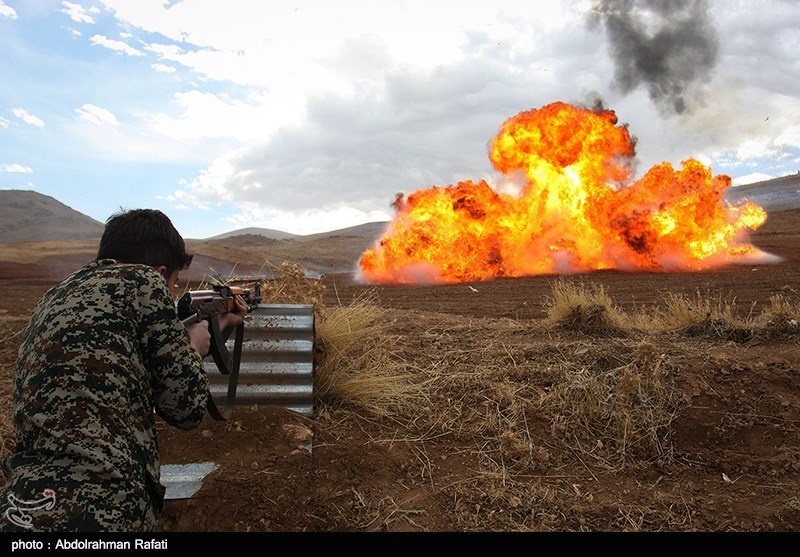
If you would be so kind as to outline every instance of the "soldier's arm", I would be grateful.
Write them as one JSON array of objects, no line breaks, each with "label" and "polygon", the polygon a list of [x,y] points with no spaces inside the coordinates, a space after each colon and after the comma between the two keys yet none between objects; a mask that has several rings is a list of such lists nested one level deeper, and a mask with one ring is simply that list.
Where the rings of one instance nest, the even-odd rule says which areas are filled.
[{"label": "soldier's arm", "polygon": [[203,367],[201,354],[191,346],[189,334],[184,326],[176,317],[174,302],[164,281],[156,274],[157,280],[153,282],[153,293],[149,296],[144,296],[142,327],[144,342],[148,356],[148,365],[156,412],[168,423],[182,429],[191,429],[200,425],[205,412],[208,394],[207,376]]}]

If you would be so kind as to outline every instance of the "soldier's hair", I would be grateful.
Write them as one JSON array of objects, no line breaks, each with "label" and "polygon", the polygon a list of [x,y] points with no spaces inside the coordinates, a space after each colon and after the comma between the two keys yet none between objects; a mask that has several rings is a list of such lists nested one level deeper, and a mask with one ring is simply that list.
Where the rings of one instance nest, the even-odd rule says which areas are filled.
[{"label": "soldier's hair", "polygon": [[166,276],[169,277],[174,271],[188,268],[194,255],[186,253],[184,241],[167,216],[159,210],[147,209],[134,209],[115,213],[108,218],[100,243],[97,259],[114,259],[124,263],[138,263],[156,267],[162,265],[166,267]]}]

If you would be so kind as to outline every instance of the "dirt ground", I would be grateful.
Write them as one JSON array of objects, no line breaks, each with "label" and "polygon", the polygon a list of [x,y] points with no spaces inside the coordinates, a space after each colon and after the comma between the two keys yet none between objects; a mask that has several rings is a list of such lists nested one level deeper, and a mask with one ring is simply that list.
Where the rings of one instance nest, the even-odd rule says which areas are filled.
[{"label": "dirt ground", "polygon": [[[228,421],[207,420],[196,430],[184,432],[159,424],[162,464],[181,464],[211,461],[220,466],[203,480],[202,489],[189,499],[167,501],[160,525],[162,531],[383,532],[608,532],[631,531],[698,532],[798,532],[800,528],[800,345],[798,336],[731,338],[680,335],[646,336],[607,335],[538,328],[556,277],[548,276],[446,286],[367,286],[342,275],[325,277],[327,304],[346,303],[367,289],[374,290],[398,338],[393,354],[422,378],[436,376],[423,404],[413,412],[394,416],[373,416],[345,406],[323,405],[312,419],[269,407],[239,407]],[[580,373],[606,373],[631,365],[647,345],[654,349],[682,397],[672,421],[659,435],[657,450],[640,454],[609,452],[609,439],[579,437],[564,427],[564,416],[546,416],[519,402],[551,388],[555,371],[567,360]],[[634,312],[661,302],[668,292],[735,298],[736,307],[745,314],[760,311],[775,294],[797,298],[800,287],[800,210],[774,213],[752,239],[757,246],[784,259],[779,263],[682,274],[604,272],[572,277],[578,282],[602,285],[621,309]],[[47,282],[26,282],[24,276],[0,278],[6,292],[20,291],[21,297],[0,296],[0,363],[5,376],[10,375],[16,350],[15,335]],[[313,448],[308,452],[296,437],[298,431],[313,435]]]}]

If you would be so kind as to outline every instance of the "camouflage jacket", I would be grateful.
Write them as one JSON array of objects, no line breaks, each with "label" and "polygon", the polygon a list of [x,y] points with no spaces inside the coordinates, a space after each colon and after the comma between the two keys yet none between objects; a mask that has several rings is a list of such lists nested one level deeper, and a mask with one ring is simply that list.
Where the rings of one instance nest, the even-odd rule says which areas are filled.
[{"label": "camouflage jacket", "polygon": [[175,305],[165,280],[152,267],[102,260],[90,262],[47,292],[35,307],[20,346],[13,393],[13,420],[16,436],[15,450],[3,463],[13,485],[14,477],[38,478],[57,491],[61,485],[77,482],[119,486],[137,493],[149,493],[158,512],[163,500],[154,411],[171,425],[191,430],[202,422],[207,402],[207,381],[200,354],[190,346],[185,326],[177,319]]}]

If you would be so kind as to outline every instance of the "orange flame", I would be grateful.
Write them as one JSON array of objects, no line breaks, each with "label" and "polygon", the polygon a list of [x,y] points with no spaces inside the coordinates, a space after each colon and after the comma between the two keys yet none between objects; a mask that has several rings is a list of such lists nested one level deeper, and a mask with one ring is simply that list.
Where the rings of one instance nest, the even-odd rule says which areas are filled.
[{"label": "orange flame", "polygon": [[517,195],[500,193],[484,182],[468,181],[445,187],[436,186],[395,199],[396,216],[375,248],[363,252],[360,262],[363,278],[372,282],[395,283],[484,281],[504,277],[614,269],[625,270],[684,271],[707,269],[763,254],[747,241],[746,230],[759,228],[766,220],[766,211],[750,201],[732,207],[722,196],[731,183],[729,175],[712,176],[712,170],[693,158],[683,162],[680,171],[665,162],[650,169],[641,179],[629,184],[635,145],[625,126],[617,126],[616,114],[597,105],[592,111],[557,102],[539,109],[523,112],[505,122],[491,144],[489,156],[495,168],[508,177],[521,176],[524,186]]}]

